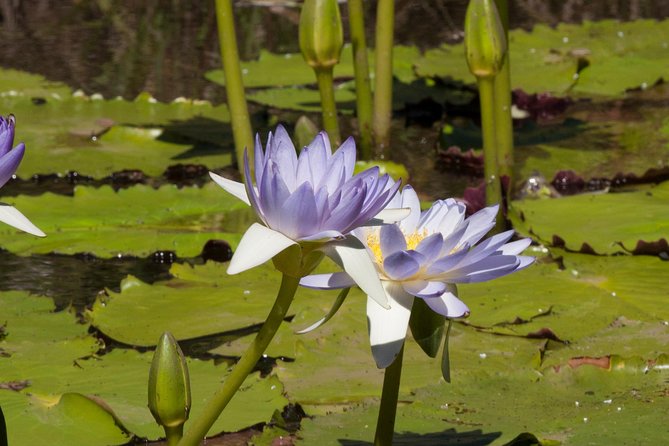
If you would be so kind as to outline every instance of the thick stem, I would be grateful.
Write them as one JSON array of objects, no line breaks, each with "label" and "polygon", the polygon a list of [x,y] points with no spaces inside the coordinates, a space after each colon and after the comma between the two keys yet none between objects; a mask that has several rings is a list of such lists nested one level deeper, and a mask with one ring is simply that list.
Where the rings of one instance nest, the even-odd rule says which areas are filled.
[{"label": "thick stem", "polygon": [[163,426],[166,434],[167,446],[174,446],[178,445],[178,444],[181,439],[183,435],[183,424],[177,426]]},{"label": "thick stem", "polygon": [[265,322],[256,337],[225,380],[222,386],[213,395],[198,418],[193,420],[178,446],[197,446],[205,437],[211,427],[253,369],[276,333],[286,315],[294,296],[300,280],[283,274],[281,286],[274,304]]},{"label": "thick stem", "polygon": [[368,58],[365,34],[362,0],[348,0],[350,36],[353,48],[356,96],[356,105],[357,117],[361,139],[360,152],[360,159],[366,160],[370,160],[372,156],[372,119],[373,111],[371,87],[369,75]]},{"label": "thick stem", "polygon": [[403,353],[404,347],[403,345],[397,357],[391,365],[385,369],[384,379],[380,406],[375,435],[374,446],[391,446],[393,438],[399,390],[402,369]]},{"label": "thick stem", "polygon": [[338,146],[341,141],[335,100],[334,96],[333,75],[333,66],[322,68],[315,68],[316,75],[321,99],[322,116],[323,126],[329,137],[332,145]]},{"label": "thick stem", "polygon": [[241,73],[231,0],[216,0],[216,11],[220,49],[224,72],[227,101],[231,117],[231,123],[235,145],[236,158],[239,171],[243,174],[244,149],[248,147],[250,165],[253,166],[252,156],[253,152],[252,148],[254,143]]},{"label": "thick stem", "polygon": [[[495,78],[494,84],[495,116],[495,123],[497,130],[497,158],[500,176],[507,176],[509,180],[509,186],[507,190],[507,202],[512,195],[513,183],[513,125],[511,113],[511,95],[510,74],[509,51],[507,50],[501,70]],[[508,42],[508,0],[496,0],[496,4],[504,29],[506,42]]]},{"label": "thick stem", "polygon": [[[499,175],[497,153],[497,143],[494,108],[495,107],[494,94],[494,78],[490,77],[479,77],[478,82],[480,101],[484,159],[484,174],[486,197],[486,204],[489,205],[501,203],[501,184]],[[503,226],[503,216],[500,211],[497,215],[497,222],[496,227],[497,233]]]},{"label": "thick stem", "polygon": [[376,37],[375,71],[374,106],[373,130],[376,146],[376,155],[382,159],[386,156],[390,143],[390,128],[392,113],[392,54],[394,27],[394,0],[379,0],[377,6]]}]

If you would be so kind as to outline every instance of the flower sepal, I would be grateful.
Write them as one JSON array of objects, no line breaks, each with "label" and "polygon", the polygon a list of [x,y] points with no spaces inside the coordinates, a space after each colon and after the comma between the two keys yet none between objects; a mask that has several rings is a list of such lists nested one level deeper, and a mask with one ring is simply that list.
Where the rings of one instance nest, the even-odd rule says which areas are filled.
[{"label": "flower sepal", "polygon": [[299,279],[308,275],[320,264],[325,254],[319,249],[325,244],[316,242],[302,242],[290,246],[279,253],[272,258],[273,263],[276,269],[285,275]]},{"label": "flower sepal", "polygon": [[424,299],[414,299],[409,322],[409,326],[414,339],[425,353],[431,358],[435,358],[438,354],[441,346],[446,318],[440,314],[435,312],[425,303]]}]

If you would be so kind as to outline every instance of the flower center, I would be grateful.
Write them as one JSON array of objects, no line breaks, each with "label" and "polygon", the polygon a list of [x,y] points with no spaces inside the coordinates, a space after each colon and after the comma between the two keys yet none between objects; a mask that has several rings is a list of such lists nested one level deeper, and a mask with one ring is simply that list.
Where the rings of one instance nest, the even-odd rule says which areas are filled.
[{"label": "flower center", "polygon": [[[367,245],[371,251],[377,264],[383,265],[383,255],[381,250],[379,232],[370,233],[367,237]],[[406,250],[414,250],[422,240],[429,235],[427,229],[423,229],[421,232],[417,231],[410,234],[404,234],[407,247]]]}]

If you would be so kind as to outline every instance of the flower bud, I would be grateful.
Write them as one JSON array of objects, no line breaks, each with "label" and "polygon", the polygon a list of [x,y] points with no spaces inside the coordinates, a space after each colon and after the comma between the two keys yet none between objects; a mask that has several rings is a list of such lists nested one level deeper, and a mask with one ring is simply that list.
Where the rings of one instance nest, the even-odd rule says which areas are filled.
[{"label": "flower bud", "polygon": [[306,62],[314,68],[325,68],[333,66],[339,62],[340,55],[343,44],[343,28],[337,0],[305,0],[301,10],[299,28],[299,40],[300,48]]},{"label": "flower bud", "polygon": [[191,402],[190,381],[186,362],[183,354],[175,339],[169,332],[165,332],[161,337],[154,354],[149,376],[148,393],[148,407],[156,420],[162,427],[173,427],[182,425],[188,419]]},{"label": "flower bud", "polygon": [[494,0],[470,0],[466,14],[465,23],[465,50],[467,62],[470,70],[476,77],[486,77],[495,76],[501,69],[507,49],[507,44],[503,27]]}]

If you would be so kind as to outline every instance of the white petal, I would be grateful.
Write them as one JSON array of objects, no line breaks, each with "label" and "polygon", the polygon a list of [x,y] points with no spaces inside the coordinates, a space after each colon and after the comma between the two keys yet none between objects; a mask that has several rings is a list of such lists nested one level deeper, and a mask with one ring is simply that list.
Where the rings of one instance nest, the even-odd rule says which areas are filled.
[{"label": "white petal", "polygon": [[227,192],[238,198],[243,201],[248,205],[250,205],[250,201],[247,194],[245,185],[242,183],[227,179],[212,172],[209,172],[210,177],[221,187]]},{"label": "white petal", "polygon": [[409,216],[411,212],[411,208],[396,208],[388,209],[388,208],[381,211],[373,218],[366,223],[361,226],[378,226],[384,224],[391,224],[399,221]]},{"label": "white petal", "polygon": [[17,209],[4,203],[0,203],[0,221],[1,221],[11,226],[24,231],[35,236],[44,237],[45,233],[43,232],[33,224]]},{"label": "white petal", "polygon": [[281,233],[268,228],[258,223],[253,223],[243,236],[230,262],[227,272],[230,274],[236,274],[259,265],[272,258],[279,253],[296,242]]},{"label": "white petal", "polygon": [[331,244],[325,253],[339,264],[365,293],[384,308],[388,308],[388,304],[386,294],[383,288],[376,269],[364,245],[356,237],[348,237],[347,239]]},{"label": "white petal", "polygon": [[449,283],[449,289],[443,294],[440,297],[428,298],[423,299],[433,311],[446,317],[453,318],[457,318],[465,316],[469,314],[469,309],[457,296],[457,290],[455,285]]},{"label": "white petal", "polygon": [[367,312],[370,340],[373,355],[378,368],[386,368],[394,361],[403,345],[406,335],[414,297],[405,292],[400,282],[382,281],[390,304],[390,309],[381,308],[375,301],[368,297],[367,306]]}]

